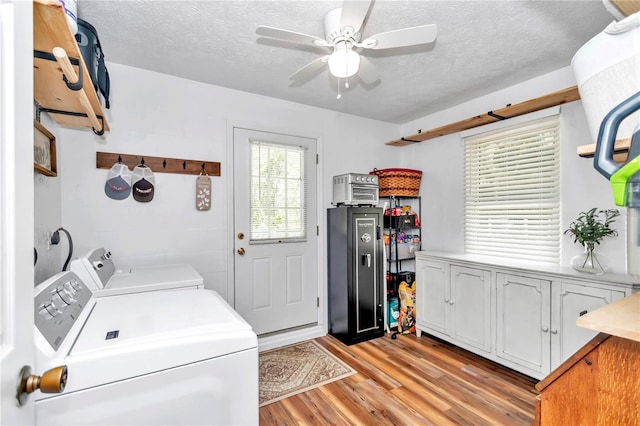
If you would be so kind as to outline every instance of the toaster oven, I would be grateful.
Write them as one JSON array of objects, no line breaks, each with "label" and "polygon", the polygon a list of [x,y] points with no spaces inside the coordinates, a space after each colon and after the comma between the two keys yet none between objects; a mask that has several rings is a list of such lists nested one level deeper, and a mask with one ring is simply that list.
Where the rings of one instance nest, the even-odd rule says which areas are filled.
[{"label": "toaster oven", "polygon": [[341,205],[351,205],[353,206],[370,205],[374,206],[378,204],[379,199],[378,176],[366,174],[348,173],[349,174],[338,175],[333,177],[333,199],[332,204],[336,206]]}]

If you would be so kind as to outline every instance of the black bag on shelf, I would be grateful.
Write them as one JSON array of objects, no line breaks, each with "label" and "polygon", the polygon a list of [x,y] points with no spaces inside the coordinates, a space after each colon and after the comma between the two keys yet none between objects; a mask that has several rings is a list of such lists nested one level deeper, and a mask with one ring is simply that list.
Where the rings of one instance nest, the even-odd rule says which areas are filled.
[{"label": "black bag on shelf", "polygon": [[92,82],[97,94],[100,93],[104,97],[106,109],[110,108],[109,98],[110,86],[110,78],[104,60],[104,54],[95,28],[91,24],[79,18],[77,20],[78,28],[78,32],[75,36],[77,42],[84,61],[88,70]]}]

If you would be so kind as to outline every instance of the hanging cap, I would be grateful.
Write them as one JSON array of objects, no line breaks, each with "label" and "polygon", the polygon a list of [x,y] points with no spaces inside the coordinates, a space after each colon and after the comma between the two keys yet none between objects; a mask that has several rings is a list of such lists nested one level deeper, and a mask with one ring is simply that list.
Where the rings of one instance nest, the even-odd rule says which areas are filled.
[{"label": "hanging cap", "polygon": [[121,200],[125,199],[130,195],[131,189],[131,172],[125,164],[121,163],[115,163],[109,171],[105,185],[105,194],[110,198],[117,200]]},{"label": "hanging cap", "polygon": [[132,176],[133,189],[132,189],[134,200],[141,202],[148,202],[152,200],[154,195],[154,190],[155,180],[153,172],[149,167],[143,165],[139,165],[134,168]]}]

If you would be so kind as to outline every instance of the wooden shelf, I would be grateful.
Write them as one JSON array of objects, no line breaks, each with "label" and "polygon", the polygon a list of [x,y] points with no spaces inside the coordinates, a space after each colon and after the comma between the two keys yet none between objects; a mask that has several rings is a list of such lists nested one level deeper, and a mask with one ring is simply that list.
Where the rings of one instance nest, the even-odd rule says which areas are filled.
[{"label": "wooden shelf", "polygon": [[[627,159],[628,155],[628,151],[630,147],[631,143],[631,139],[629,138],[624,139],[616,140],[614,147],[614,153],[613,158],[615,162],[621,163],[625,163]],[[577,152],[580,157],[587,158],[593,158],[595,154],[596,144],[591,144],[587,145],[577,146]]]},{"label": "wooden shelf", "polygon": [[[34,29],[34,51],[40,51],[51,54],[56,46],[63,48],[69,57],[78,59],[83,70],[83,82],[82,89],[78,92],[84,92],[93,111],[104,124],[104,131],[108,131],[109,127],[86,66],[74,37],[67,23],[62,4],[56,0],[35,0],[33,9]],[[78,95],[75,91],[69,89],[63,79],[63,72],[58,62],[34,57],[34,97],[38,104],[43,108],[80,114],[86,114]],[[85,116],[64,115],[49,112],[52,118],[61,126],[92,129],[93,127],[89,118]]]},{"label": "wooden shelf", "polygon": [[446,135],[460,132],[469,129],[544,109],[554,106],[575,101],[581,99],[576,85],[550,94],[513,105],[509,105],[501,109],[490,111],[485,114],[480,115],[426,131],[405,137],[386,143],[386,145],[399,146],[405,146]]}]

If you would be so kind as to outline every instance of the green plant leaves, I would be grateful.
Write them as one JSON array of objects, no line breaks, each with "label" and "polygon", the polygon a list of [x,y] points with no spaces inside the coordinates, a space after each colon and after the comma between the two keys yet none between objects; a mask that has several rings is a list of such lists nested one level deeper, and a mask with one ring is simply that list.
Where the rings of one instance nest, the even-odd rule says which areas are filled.
[{"label": "green plant leaves", "polygon": [[[570,224],[569,228],[564,231],[564,235],[573,235],[574,239],[574,243],[577,242],[584,246],[588,242],[599,244],[602,239],[608,236],[618,236],[617,231],[610,226],[615,222],[615,218],[619,216],[620,212],[616,209],[598,210],[595,207],[586,212],[581,212],[576,220]],[[599,218],[601,214],[604,214],[604,219]]]}]

